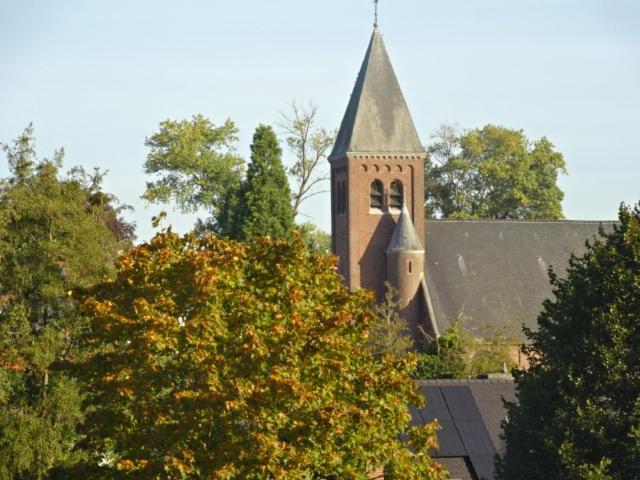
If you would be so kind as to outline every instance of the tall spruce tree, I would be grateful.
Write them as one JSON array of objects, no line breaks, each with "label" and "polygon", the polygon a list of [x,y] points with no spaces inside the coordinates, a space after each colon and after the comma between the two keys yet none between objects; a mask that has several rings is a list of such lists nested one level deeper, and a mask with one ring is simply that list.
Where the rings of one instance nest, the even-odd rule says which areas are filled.
[{"label": "tall spruce tree", "polygon": [[77,429],[83,418],[80,389],[76,381],[61,366],[82,354],[77,340],[83,322],[69,293],[76,286],[89,286],[113,272],[113,259],[131,244],[134,227],[121,220],[114,198],[101,190],[101,173],[89,175],[75,168],[69,176],[59,175],[64,152],[58,151],[51,160],[37,160],[32,128],[28,127],[11,145],[1,145],[8,159],[10,175],[0,181],[0,479],[41,479],[52,471],[75,463],[80,455],[76,447],[79,436]]},{"label": "tall spruce tree", "polygon": [[640,341],[640,204],[633,209],[622,206],[619,216],[620,221],[611,233],[600,232],[602,237],[589,245],[583,257],[571,257],[567,278],[562,279],[550,274],[556,300],[547,300],[539,319],[539,331],[527,333],[532,342],[529,349],[531,365],[529,370],[516,372],[518,404],[510,404],[504,434],[507,444],[506,455],[498,463],[498,479],[629,480],[640,478]]},{"label": "tall spruce tree", "polygon": [[222,216],[226,225],[222,232],[235,239],[245,240],[260,236],[268,236],[275,239],[283,239],[288,237],[294,227],[294,214],[291,202],[291,193],[281,158],[282,152],[275,133],[271,126],[261,125],[255,131],[251,148],[251,160],[248,166],[246,177],[239,189],[237,196],[231,195],[231,200],[227,201],[225,211]]}]

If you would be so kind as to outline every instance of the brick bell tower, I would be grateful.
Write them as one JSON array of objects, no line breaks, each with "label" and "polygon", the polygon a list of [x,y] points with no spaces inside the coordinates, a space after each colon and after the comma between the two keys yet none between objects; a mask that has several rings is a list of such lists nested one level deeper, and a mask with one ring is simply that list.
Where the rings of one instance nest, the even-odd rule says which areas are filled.
[{"label": "brick bell tower", "polygon": [[[332,217],[332,249],[339,259],[338,269],[351,289],[366,288],[374,291],[379,299],[384,295],[384,280],[389,280],[408,297],[400,299],[403,306],[415,301],[413,297],[420,295],[420,285],[424,283],[424,263],[417,258],[411,260],[411,267],[398,269],[398,261],[391,261],[394,272],[388,272],[387,252],[404,206],[405,207],[403,229],[414,230],[416,239],[424,245],[424,170],[425,150],[419,138],[377,26],[374,30],[333,149],[329,157],[331,167]],[[397,247],[391,254],[397,257]],[[424,317],[425,311],[416,314]],[[419,247],[414,244],[411,249],[415,250]]]}]

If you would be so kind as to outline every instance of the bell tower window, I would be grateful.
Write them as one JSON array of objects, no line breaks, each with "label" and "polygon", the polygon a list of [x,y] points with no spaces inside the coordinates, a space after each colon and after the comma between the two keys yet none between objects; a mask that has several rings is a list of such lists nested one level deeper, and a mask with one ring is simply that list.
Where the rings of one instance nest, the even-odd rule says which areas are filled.
[{"label": "bell tower window", "polygon": [[382,209],[383,205],[383,183],[379,180],[374,180],[370,186],[370,207],[376,209]]},{"label": "bell tower window", "polygon": [[390,196],[389,200],[390,204],[390,208],[398,209],[402,209],[403,195],[403,184],[398,180],[396,180],[391,183],[390,188]]}]

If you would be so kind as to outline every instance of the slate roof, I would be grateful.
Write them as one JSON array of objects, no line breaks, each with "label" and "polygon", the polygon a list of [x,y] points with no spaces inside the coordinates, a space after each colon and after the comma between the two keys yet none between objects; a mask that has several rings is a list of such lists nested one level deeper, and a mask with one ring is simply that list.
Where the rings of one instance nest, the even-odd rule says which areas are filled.
[{"label": "slate roof", "polygon": [[393,232],[392,237],[386,251],[387,253],[410,252],[424,252],[424,249],[420,241],[405,203],[403,202],[401,213]]},{"label": "slate roof", "polygon": [[401,153],[420,153],[424,151],[388,55],[380,32],[376,26],[374,30],[332,152],[329,159],[339,158],[350,152]]},{"label": "slate roof", "polygon": [[425,271],[428,292],[439,329],[443,333],[460,316],[462,325],[479,337],[487,337],[496,329],[523,340],[522,324],[535,329],[543,300],[552,297],[547,271],[550,266],[561,276],[565,272],[571,252],[581,255],[585,250],[585,241],[593,238],[602,223],[607,230],[612,228],[612,222],[581,221],[455,221],[427,220],[426,225],[426,240]]},{"label": "slate roof", "polygon": [[506,416],[503,400],[515,402],[515,389],[513,381],[503,380],[431,380],[420,382],[421,390],[427,401],[426,407],[421,409],[411,408],[412,424],[425,424],[437,419],[442,429],[438,432],[439,448],[432,453],[432,457],[449,469],[452,478],[488,480],[493,479],[495,455],[504,452],[504,444],[500,438],[501,422]]}]

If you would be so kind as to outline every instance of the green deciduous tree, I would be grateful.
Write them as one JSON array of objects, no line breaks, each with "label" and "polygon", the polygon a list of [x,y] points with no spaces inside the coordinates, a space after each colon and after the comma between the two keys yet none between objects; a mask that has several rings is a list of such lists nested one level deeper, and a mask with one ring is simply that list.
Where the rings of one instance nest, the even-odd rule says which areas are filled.
[{"label": "green deciduous tree", "polygon": [[516,219],[558,219],[563,217],[561,203],[564,195],[557,185],[558,174],[567,173],[563,156],[554,149],[554,145],[544,137],[535,141],[528,140],[522,131],[491,125],[461,133],[456,127],[443,124],[433,137],[435,142],[429,146],[425,172],[425,196],[427,212],[431,217],[454,218]]},{"label": "green deciduous tree", "polygon": [[251,159],[247,169],[246,177],[240,186],[237,193],[232,193],[225,203],[221,233],[235,239],[245,240],[259,236],[269,236],[276,239],[281,239],[289,236],[294,226],[294,215],[291,203],[291,193],[281,159],[282,152],[275,134],[271,126],[261,125],[255,131],[251,148]]},{"label": "green deciduous tree", "polygon": [[602,479],[619,480],[640,478],[640,290],[640,204],[633,209],[621,206],[618,223],[610,233],[600,231],[600,237],[589,244],[583,257],[571,257],[566,279],[550,273],[555,299],[546,301],[539,319],[539,331],[527,333],[532,343],[527,350],[531,364],[529,370],[516,372],[516,380],[518,404],[508,405],[508,421],[504,425],[504,434],[507,444],[506,454],[498,464],[499,479]]},{"label": "green deciduous tree", "polygon": [[60,366],[81,354],[77,339],[83,323],[69,294],[71,287],[90,285],[112,272],[114,258],[131,244],[134,227],[122,220],[114,198],[101,190],[101,172],[89,175],[80,169],[74,169],[70,176],[62,177],[59,172],[62,165],[63,150],[56,152],[51,160],[37,160],[32,128],[28,127],[12,145],[2,145],[9,164],[10,175],[0,181],[0,479],[42,479],[52,468],[61,468],[75,462],[80,454],[76,447],[79,436],[76,429],[82,418],[80,389],[75,381]]},{"label": "green deciduous tree", "polygon": [[214,225],[223,200],[231,191],[238,187],[241,177],[243,161],[235,152],[238,131],[232,120],[226,120],[223,125],[217,126],[201,115],[194,115],[191,120],[174,121],[169,119],[161,122],[159,131],[147,139],[145,143],[150,149],[144,166],[146,174],[155,175],[157,179],[148,183],[143,197],[146,201],[165,203],[172,201],[185,213],[206,209],[212,216]]},{"label": "green deciduous tree", "polygon": [[331,235],[321,229],[311,222],[305,222],[296,227],[302,237],[310,252],[321,254],[331,254],[332,249],[331,240]]},{"label": "green deciduous tree", "polygon": [[[385,467],[388,479],[443,479],[442,468],[432,465],[427,451],[435,444],[435,426],[408,428],[408,404],[422,401],[418,389],[408,376],[413,366],[412,358],[374,357],[366,351],[366,332],[371,321],[372,297],[364,291],[350,292],[343,284],[331,255],[310,255],[302,240],[279,241],[263,238],[243,244],[213,236],[178,236],[168,230],[119,259],[116,279],[79,293],[92,323],[86,339],[97,354],[82,366],[93,409],[87,422],[89,446],[104,462],[91,473],[91,478],[116,478],[289,479],[342,478],[363,479],[380,467]],[[409,449],[397,439],[399,432],[410,433]]]}]

